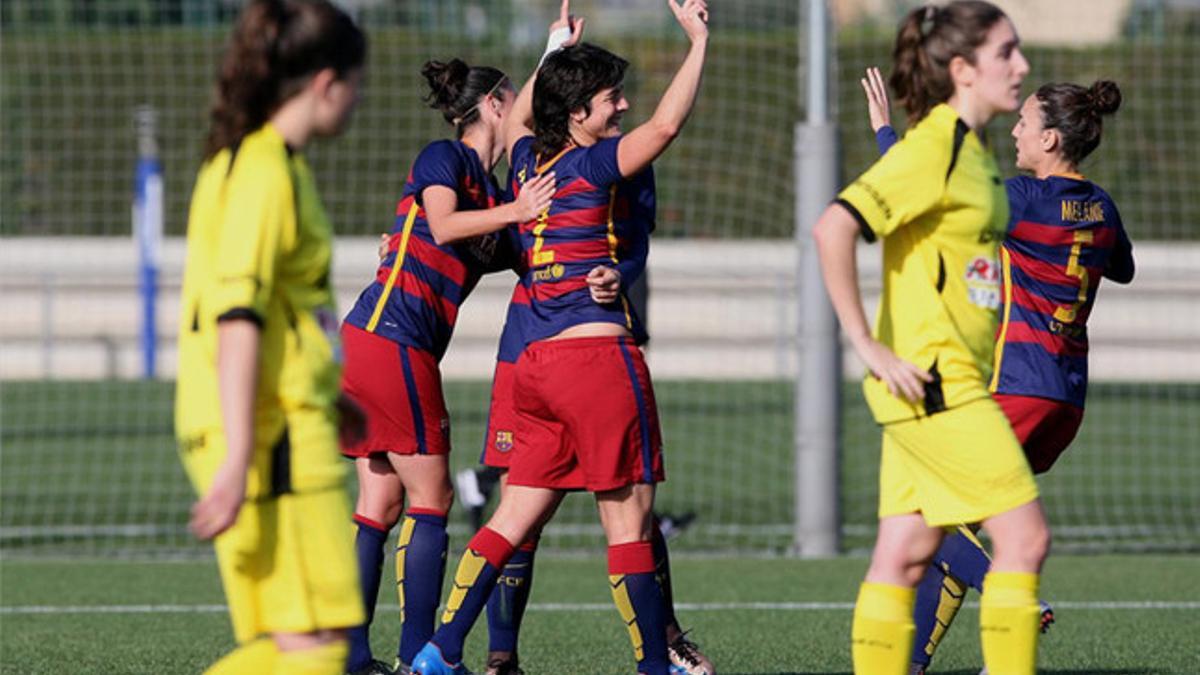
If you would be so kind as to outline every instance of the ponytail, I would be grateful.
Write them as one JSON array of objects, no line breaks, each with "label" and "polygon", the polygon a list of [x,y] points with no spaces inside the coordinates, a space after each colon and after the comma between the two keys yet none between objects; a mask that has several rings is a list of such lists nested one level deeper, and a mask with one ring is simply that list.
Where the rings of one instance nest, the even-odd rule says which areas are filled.
[{"label": "ponytail", "polygon": [[950,61],[957,55],[974,64],[976,49],[983,44],[991,27],[1006,16],[998,7],[982,0],[957,0],[945,6],[926,5],[910,11],[901,23],[893,51],[893,71],[889,81],[898,101],[907,111],[910,126],[924,118],[933,107],[948,100],[954,94],[954,85],[949,72]]},{"label": "ponytail", "polygon": [[242,12],[221,61],[204,152],[205,160],[210,159],[222,149],[236,144],[246,135],[264,124],[280,105],[300,91],[318,71],[332,67],[339,78],[365,63],[366,37],[349,17],[326,0],[253,0]]}]

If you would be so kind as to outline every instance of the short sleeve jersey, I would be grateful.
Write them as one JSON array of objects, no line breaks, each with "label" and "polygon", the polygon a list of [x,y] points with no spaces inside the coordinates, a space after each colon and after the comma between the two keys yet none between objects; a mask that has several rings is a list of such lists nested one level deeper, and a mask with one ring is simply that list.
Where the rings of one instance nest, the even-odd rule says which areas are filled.
[{"label": "short sleeve jersey", "polygon": [[640,344],[647,339],[643,326],[623,292],[617,302],[600,305],[591,300],[585,277],[596,265],[614,266],[631,279],[641,274],[645,266],[647,229],[653,227],[653,174],[629,181],[622,180],[616,157],[620,137],[604,139],[589,147],[568,147],[552,158],[538,158],[533,151],[533,137],[527,137],[514,144],[512,163],[512,192],[518,196],[522,185],[536,176],[553,169],[558,186],[550,207],[535,220],[517,225],[526,268],[512,302],[529,307],[521,332],[526,344],[550,337],[578,324],[597,322],[622,324]]},{"label": "short sleeve jersey", "polygon": [[1001,326],[997,340],[992,388],[998,393],[1041,397],[1084,407],[1088,377],[1087,362],[1088,344],[1087,323],[1102,275],[1128,282],[1133,276],[1132,248],[1115,204],[1103,189],[1079,175],[1038,178],[1023,176],[1006,181],[1011,213],[1008,235],[1001,250],[1004,296]]},{"label": "short sleeve jersey", "polygon": [[935,380],[927,385],[924,400],[913,403],[889,393],[884,383],[868,374],[863,391],[876,420],[882,424],[934,414],[989,395],[988,388],[1000,300],[1000,274],[996,244],[1003,238],[1009,210],[1003,184],[991,153],[950,106],[941,103],[909,131],[902,140],[840,194],[838,200],[855,215],[867,240],[883,239],[883,287],[873,335],[901,358],[929,371]]},{"label": "short sleeve jersey", "polygon": [[[280,441],[288,417],[301,411],[323,411],[332,421],[340,374],[340,356],[334,300],[329,281],[333,232],[317,192],[311,170],[301,155],[291,151],[277,131],[269,124],[246,136],[236,147],[224,149],[200,168],[189,212],[186,258],[180,312],[175,418],[177,435],[182,445],[223,428],[216,374],[217,328],[219,320],[237,318],[252,320],[261,326],[260,359],[255,414],[257,453]],[[293,481],[304,482],[304,471],[293,469]],[[264,487],[250,484],[249,495]]]},{"label": "short sleeve jersey", "polygon": [[397,209],[386,256],[377,268],[375,279],[363,290],[345,320],[350,324],[402,344],[430,352],[440,360],[448,347],[460,307],[485,273],[512,268],[516,262],[511,232],[507,229],[450,244],[438,244],[434,239],[424,210],[423,191],[432,186],[443,186],[455,191],[459,211],[491,208],[501,203],[500,189],[494,178],[485,170],[476,152],[461,141],[441,140],[426,146],[416,159],[407,178]]}]

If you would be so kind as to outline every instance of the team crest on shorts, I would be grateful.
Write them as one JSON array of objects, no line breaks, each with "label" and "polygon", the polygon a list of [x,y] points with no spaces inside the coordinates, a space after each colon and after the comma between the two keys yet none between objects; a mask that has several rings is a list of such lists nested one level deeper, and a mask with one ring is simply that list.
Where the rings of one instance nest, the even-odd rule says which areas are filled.
[{"label": "team crest on shorts", "polygon": [[988,309],[997,309],[1000,305],[1000,278],[999,263],[993,258],[978,256],[968,263],[964,276],[967,287],[969,300],[975,305]]},{"label": "team crest on shorts", "polygon": [[509,431],[497,431],[494,443],[494,446],[497,451],[502,453],[506,453],[512,450],[513,446],[513,432]]}]

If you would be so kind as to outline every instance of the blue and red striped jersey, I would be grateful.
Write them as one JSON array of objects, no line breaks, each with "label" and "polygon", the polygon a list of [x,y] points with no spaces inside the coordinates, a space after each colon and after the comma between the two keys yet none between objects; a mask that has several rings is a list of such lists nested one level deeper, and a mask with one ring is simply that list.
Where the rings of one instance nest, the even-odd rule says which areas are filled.
[{"label": "blue and red striped jersey", "polygon": [[998,393],[1043,397],[1084,407],[1088,377],[1088,348],[1087,323],[1102,276],[1127,284],[1134,275],[1132,247],[1114,202],[1103,189],[1080,176],[1051,176],[1044,179],[1023,176],[1009,179],[1006,184],[1011,213],[1008,235],[1001,249],[1004,299],[991,389]]},{"label": "blue and red striped jersey", "polygon": [[[1005,181],[1011,211],[1006,238],[1000,249],[1003,284],[1000,328],[998,332],[991,390],[995,393],[1040,397],[1084,407],[1088,377],[1088,342],[1086,326],[1102,275],[1119,283],[1130,283],[1135,273],[1132,246],[1113,200],[1103,189],[1079,175],[1055,176],[1039,179],[1023,175]],[[895,131],[886,125],[875,132],[881,155],[897,141]]]},{"label": "blue and red striped jersey", "polygon": [[405,183],[388,244],[388,252],[377,269],[375,278],[362,292],[345,319],[347,323],[402,344],[427,351],[439,359],[444,355],[453,331],[460,306],[474,288],[483,274],[513,268],[518,261],[513,233],[507,228],[498,232],[444,245],[435,243],[424,212],[422,194],[426,188],[439,184],[457,192],[457,210],[491,209],[500,202],[501,190],[494,178],[487,172],[473,149],[460,141],[440,140],[426,146],[414,162]]},{"label": "blue and red striped jersey", "polygon": [[[533,137],[527,137],[515,143],[512,160],[511,189],[515,198],[524,182],[553,169],[558,184],[550,208],[533,221],[517,224],[525,269],[511,303],[519,308],[520,330],[525,344],[547,338],[578,324],[609,321],[626,327],[639,345],[648,339],[642,321],[625,296],[624,289],[644,272],[650,232],[654,228],[655,190],[653,173],[649,169],[627,181],[621,177],[615,156],[620,138],[608,138],[588,147],[571,146],[551,158],[537,158],[532,151]],[[618,301],[602,305],[592,301],[586,283],[587,273],[599,264],[615,267],[622,273],[622,294]]]}]

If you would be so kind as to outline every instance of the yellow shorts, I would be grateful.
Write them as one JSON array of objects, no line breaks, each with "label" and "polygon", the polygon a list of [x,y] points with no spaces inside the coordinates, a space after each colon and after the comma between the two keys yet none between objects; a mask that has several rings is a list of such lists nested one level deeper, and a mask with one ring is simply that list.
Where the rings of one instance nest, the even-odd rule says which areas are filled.
[{"label": "yellow shorts", "polygon": [[[286,447],[281,450],[277,441],[257,450],[248,481],[248,496],[234,525],[215,539],[218,564],[237,641],[243,643],[266,633],[310,631],[359,625],[366,619],[359,585],[351,513],[333,426],[312,420],[289,422]],[[205,494],[226,451],[222,434],[216,431],[180,448],[184,464],[198,494]]]},{"label": "yellow shorts", "polygon": [[218,563],[237,642],[243,643],[263,634],[279,632],[302,633],[322,629],[350,627],[364,623],[365,615],[359,584],[348,500],[344,489],[339,487],[305,493],[289,494],[244,504],[236,524],[216,539]]},{"label": "yellow shorts", "polygon": [[1035,500],[1038,496],[1038,490],[1021,446],[1001,408],[988,396],[931,416],[884,425],[880,477],[879,518],[920,511],[929,526],[939,526],[977,522]]}]

